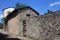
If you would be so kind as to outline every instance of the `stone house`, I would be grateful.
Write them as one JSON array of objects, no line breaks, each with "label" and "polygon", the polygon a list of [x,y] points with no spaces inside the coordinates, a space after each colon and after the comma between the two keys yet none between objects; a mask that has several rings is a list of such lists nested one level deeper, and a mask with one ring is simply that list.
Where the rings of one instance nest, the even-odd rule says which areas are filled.
[{"label": "stone house", "polygon": [[[30,37],[34,37],[34,36],[37,37],[39,34],[37,34],[38,33],[38,31],[36,27],[39,27],[37,26],[38,24],[36,23],[37,22],[37,18],[39,16],[39,13],[37,12],[33,9],[31,7],[28,6],[28,7],[23,7],[23,8],[16,9],[10,13],[9,15],[5,15],[8,20],[7,23],[5,24],[6,26],[3,28],[10,33],[15,35],[20,35],[20,36],[30,36]],[[37,32],[37,33],[34,32]],[[6,13],[5,13],[6,14]],[[34,29],[35,28],[35,29]],[[37,34],[37,35],[36,34]]]},{"label": "stone house", "polygon": [[[7,18],[7,22],[4,27],[5,31],[9,32],[11,34],[19,36],[27,37],[31,38],[35,40],[35,39],[38,40],[60,40],[57,38],[60,38],[60,11],[52,12],[46,14],[41,16],[41,14],[40,16],[38,12],[37,12],[32,8],[28,6],[26,7],[25,7],[17,9],[11,8],[13,9],[11,13],[8,15],[9,14],[5,15],[6,13],[4,13],[5,17]],[[5,10],[3,11],[5,12]],[[9,9],[9,11],[10,11],[10,10]],[[7,12],[7,11],[6,10],[6,12]]]}]

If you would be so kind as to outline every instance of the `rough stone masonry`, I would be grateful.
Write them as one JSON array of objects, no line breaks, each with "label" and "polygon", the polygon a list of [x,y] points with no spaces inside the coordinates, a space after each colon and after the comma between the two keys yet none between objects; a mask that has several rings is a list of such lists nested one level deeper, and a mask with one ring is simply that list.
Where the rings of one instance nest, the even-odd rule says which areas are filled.
[{"label": "rough stone masonry", "polygon": [[9,15],[6,17],[10,19],[8,20],[6,28],[7,28],[8,32],[14,35],[26,37],[31,38],[35,40],[60,40],[60,11],[59,11],[48,13],[44,15],[40,15],[40,16],[35,13],[37,12],[35,12],[29,8],[25,8],[23,9],[16,11],[18,10],[16,10],[11,13],[14,13],[16,14],[12,14],[14,16],[11,16],[11,14],[10,15],[9,17]]}]

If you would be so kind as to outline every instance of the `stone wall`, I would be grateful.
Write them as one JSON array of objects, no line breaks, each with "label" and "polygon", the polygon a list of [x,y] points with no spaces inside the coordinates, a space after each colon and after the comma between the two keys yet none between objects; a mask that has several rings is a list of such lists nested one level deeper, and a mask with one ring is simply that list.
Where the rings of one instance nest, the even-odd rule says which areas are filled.
[{"label": "stone wall", "polygon": [[[26,24],[28,24],[29,22],[27,21],[31,18],[28,17],[38,16],[36,13],[29,9],[27,10],[26,10],[21,13],[17,16],[18,18],[19,23],[18,21],[19,26],[18,24],[19,29],[19,33],[20,35],[24,35],[23,32],[23,21],[26,20]],[[27,16],[28,13],[30,16]],[[27,26],[28,25],[26,25],[26,26]],[[27,34],[26,33],[26,35],[27,35]]]},{"label": "stone wall", "polygon": [[57,38],[60,38],[60,13],[53,13],[51,14],[45,15],[38,17],[40,16],[31,17],[30,16],[28,21],[27,19],[27,27],[26,28],[27,30],[26,35],[27,33],[27,37],[32,38],[38,40],[60,40]]},{"label": "stone wall", "polygon": [[[23,36],[23,22],[24,20],[28,20],[30,18],[28,17],[39,16],[37,14],[30,9],[28,9],[21,12],[20,10],[16,13],[19,15],[17,15],[13,18],[9,20],[7,24],[8,24],[8,32],[13,33],[11,34]],[[30,16],[27,16],[28,13]]]},{"label": "stone wall", "polygon": [[43,40],[59,40],[55,38],[58,37],[59,39],[60,35],[60,13],[51,13],[53,14],[44,15],[42,16],[38,19],[41,24],[39,27],[40,27],[39,32],[40,30],[40,38],[38,39]]},{"label": "stone wall", "polygon": [[29,37],[37,39],[40,37],[40,33],[38,27],[40,24],[40,22],[38,20],[38,16],[34,17],[29,17],[29,20],[27,20],[26,24],[27,22],[27,27],[26,28],[27,32],[26,33],[27,37]]},{"label": "stone wall", "polygon": [[[16,13],[20,13],[21,14],[19,14],[15,17],[9,20],[8,23],[8,27],[10,28],[8,28],[10,33],[12,33],[16,35],[17,34],[20,36],[24,36],[25,35],[27,37],[32,38],[38,40],[58,40],[56,39],[60,37],[60,13],[59,12],[57,13],[58,12],[54,13],[48,14],[40,16],[36,15],[36,13],[31,10],[27,10],[22,12],[21,13],[19,11]],[[26,14],[30,14],[31,15],[27,17]],[[25,27],[24,28],[23,23],[25,23]],[[25,28],[25,32],[24,30]],[[24,21],[26,22],[23,22]]]},{"label": "stone wall", "polygon": [[7,28],[8,26],[8,32],[15,35],[18,35],[18,24],[17,23],[18,21],[16,17],[14,18],[10,20],[9,19],[7,26],[8,24]]}]

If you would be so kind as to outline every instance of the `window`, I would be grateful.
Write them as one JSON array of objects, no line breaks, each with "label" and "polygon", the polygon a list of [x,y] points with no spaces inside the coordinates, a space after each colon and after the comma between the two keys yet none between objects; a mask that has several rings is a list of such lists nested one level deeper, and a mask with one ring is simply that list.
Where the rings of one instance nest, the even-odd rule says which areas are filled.
[{"label": "window", "polygon": [[27,36],[26,33],[27,29],[26,31],[26,20],[24,20],[23,23],[23,36],[26,37]]},{"label": "window", "polygon": [[26,14],[26,16],[30,16],[30,14]]}]

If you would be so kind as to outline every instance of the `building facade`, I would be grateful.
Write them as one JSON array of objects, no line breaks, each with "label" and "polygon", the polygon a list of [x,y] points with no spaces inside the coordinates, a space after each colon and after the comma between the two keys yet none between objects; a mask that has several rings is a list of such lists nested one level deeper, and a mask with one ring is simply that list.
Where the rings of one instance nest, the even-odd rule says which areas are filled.
[{"label": "building facade", "polygon": [[59,33],[60,27],[60,11],[52,12],[48,14],[46,14],[41,16],[40,14],[39,16],[39,13],[35,11],[35,10],[30,7],[25,7],[17,9],[16,9],[7,16],[6,17],[8,21],[7,20],[7,24],[5,28],[6,30],[7,31],[12,34],[14,35],[26,37],[32,38],[38,40],[58,40],[56,38],[60,36],[60,31]]}]

